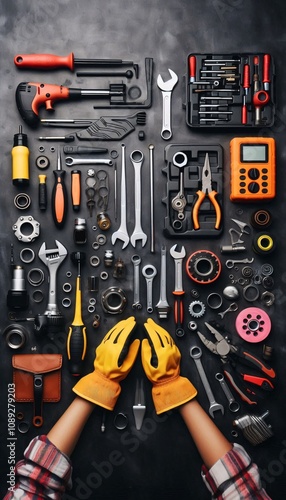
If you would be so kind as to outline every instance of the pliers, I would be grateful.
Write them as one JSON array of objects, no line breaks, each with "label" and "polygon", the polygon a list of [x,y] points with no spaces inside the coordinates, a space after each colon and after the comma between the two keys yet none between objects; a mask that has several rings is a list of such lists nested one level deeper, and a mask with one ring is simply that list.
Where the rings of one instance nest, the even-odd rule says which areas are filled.
[{"label": "pliers", "polygon": [[[274,370],[265,364],[251,353],[239,346],[234,345],[221,334],[218,330],[205,321],[205,325],[209,331],[213,334],[216,340],[215,343],[207,339],[201,332],[197,331],[197,333],[204,345],[213,353],[220,356],[223,366],[223,370],[226,377],[233,388],[237,391],[241,398],[249,404],[258,404],[248,394],[256,394],[245,386],[243,388],[241,382],[237,376],[236,367],[237,362],[247,365],[260,370],[273,380],[276,375]],[[274,386],[270,380],[264,377],[253,376],[253,375],[242,373],[238,370],[242,378],[246,382],[250,382],[257,385],[264,390],[273,390]]]},{"label": "pliers", "polygon": [[195,230],[200,229],[199,216],[199,211],[202,204],[207,195],[214,208],[216,218],[215,223],[215,229],[219,229],[221,221],[221,209],[219,204],[216,198],[217,193],[218,192],[212,189],[212,177],[210,165],[209,156],[207,152],[202,170],[202,188],[196,192],[197,196],[192,212],[193,226]]}]

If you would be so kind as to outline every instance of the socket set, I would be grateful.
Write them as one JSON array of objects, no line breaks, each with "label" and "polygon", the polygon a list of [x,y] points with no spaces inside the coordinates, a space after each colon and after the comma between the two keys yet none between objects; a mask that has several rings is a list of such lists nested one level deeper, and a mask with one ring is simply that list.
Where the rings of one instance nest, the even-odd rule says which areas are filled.
[{"label": "socket set", "polygon": [[[222,231],[222,223],[221,219],[223,192],[223,148],[219,145],[188,145],[170,144],[165,149],[165,167],[161,170],[166,176],[166,195],[162,200],[166,207],[166,215],[164,219],[164,235],[169,238],[186,237],[215,237],[220,235]],[[210,183],[210,189],[204,194],[203,174],[205,166],[208,166],[207,176]]]},{"label": "socket set", "polygon": [[244,53],[240,54],[189,54],[187,61],[187,72],[185,79],[186,96],[183,106],[186,110],[186,122],[191,127],[269,127],[273,125],[275,113],[275,101],[274,97],[275,89],[275,78],[274,61],[270,54],[263,53],[251,54]]}]

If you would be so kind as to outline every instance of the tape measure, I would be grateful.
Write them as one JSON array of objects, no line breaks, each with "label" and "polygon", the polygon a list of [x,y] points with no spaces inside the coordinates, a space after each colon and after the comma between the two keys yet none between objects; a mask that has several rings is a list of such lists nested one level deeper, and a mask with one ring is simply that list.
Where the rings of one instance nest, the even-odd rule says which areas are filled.
[{"label": "tape measure", "polygon": [[231,176],[231,188],[230,197],[231,201],[248,201],[265,200],[274,198],[276,193],[276,165],[275,142],[273,138],[246,137],[244,138],[233,138],[230,142]]}]

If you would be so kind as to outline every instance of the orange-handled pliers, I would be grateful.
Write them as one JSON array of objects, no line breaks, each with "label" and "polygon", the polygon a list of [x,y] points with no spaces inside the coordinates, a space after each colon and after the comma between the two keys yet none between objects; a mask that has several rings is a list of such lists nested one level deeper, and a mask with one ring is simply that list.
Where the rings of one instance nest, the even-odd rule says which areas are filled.
[{"label": "orange-handled pliers", "polygon": [[208,153],[206,153],[204,165],[202,171],[202,188],[196,192],[197,196],[192,212],[193,226],[195,230],[200,229],[199,216],[199,211],[202,204],[207,195],[212,204],[214,208],[216,217],[215,224],[215,229],[219,229],[221,221],[221,209],[219,204],[216,198],[217,193],[218,192],[212,189],[212,181],[210,164],[209,157]]}]

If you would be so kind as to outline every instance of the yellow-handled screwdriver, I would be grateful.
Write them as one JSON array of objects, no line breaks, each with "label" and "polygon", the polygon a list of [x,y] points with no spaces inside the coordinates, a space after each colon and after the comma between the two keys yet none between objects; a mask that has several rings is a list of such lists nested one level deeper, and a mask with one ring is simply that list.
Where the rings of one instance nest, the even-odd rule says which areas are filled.
[{"label": "yellow-handled screwdriver", "polygon": [[82,315],[81,286],[81,265],[85,260],[85,253],[77,251],[71,254],[71,260],[78,265],[78,271],[76,281],[75,308],[74,317],[68,332],[67,345],[68,364],[70,373],[75,376],[79,376],[81,373],[83,361],[85,357],[87,345],[86,328],[83,322]]}]

